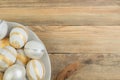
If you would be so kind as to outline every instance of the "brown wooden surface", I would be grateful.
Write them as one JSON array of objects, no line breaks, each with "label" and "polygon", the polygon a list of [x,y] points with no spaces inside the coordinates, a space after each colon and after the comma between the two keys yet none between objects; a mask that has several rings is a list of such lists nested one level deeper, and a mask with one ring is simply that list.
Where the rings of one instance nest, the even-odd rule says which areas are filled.
[{"label": "brown wooden surface", "polygon": [[59,26],[57,25],[62,26],[60,25],[64,26],[68,25],[72,26],[76,25],[77,26],[84,26],[88,25],[95,26],[113,26],[120,25],[120,8],[117,6],[101,6],[103,7],[97,6],[98,7],[90,6],[91,7],[85,6],[81,6],[79,7],[63,7],[55,8],[51,7],[45,8],[0,8],[0,18],[3,19],[10,21],[16,21],[25,25],[29,25],[36,26],[40,25]]},{"label": "brown wooden surface", "polygon": [[35,32],[45,44],[48,50],[50,57],[52,65],[52,79],[50,80],[120,80],[120,48],[119,50],[120,42],[120,1],[118,0],[0,0],[0,18],[5,20],[18,22],[28,26]]},{"label": "brown wooden surface", "polygon": [[[60,76],[55,73],[57,73],[63,69],[64,67],[74,63],[79,62],[79,66],[80,65],[77,69],[77,71],[73,72],[73,73],[70,77],[69,76],[67,80],[120,80],[120,54],[106,54],[100,53],[102,54],[68,54],[70,55],[66,54],[50,54],[52,65],[53,70],[52,71],[53,73],[52,80],[56,80],[56,77],[56,76]],[[57,79],[57,80],[61,80],[62,79]],[[69,72],[72,70],[67,71]],[[85,66],[82,66],[83,65]],[[74,67],[73,68],[74,70]]]},{"label": "brown wooden surface", "polygon": [[99,6],[119,6],[120,5],[120,1],[118,0],[73,0],[75,1],[71,0],[18,0],[20,1],[16,0],[1,0],[0,2],[0,6],[1,8],[8,7],[14,8],[15,7],[19,8],[20,7],[24,7],[22,8],[29,7],[36,7],[34,8],[39,7],[44,7],[42,8],[51,7],[56,7],[54,8],[59,7],[71,7],[76,6],[74,7],[85,6],[96,6],[94,7]]},{"label": "brown wooden surface", "polygon": [[35,27],[30,27],[43,41],[45,44],[47,48],[50,53],[82,53],[86,54],[95,53],[120,53],[120,26],[33,26]]}]

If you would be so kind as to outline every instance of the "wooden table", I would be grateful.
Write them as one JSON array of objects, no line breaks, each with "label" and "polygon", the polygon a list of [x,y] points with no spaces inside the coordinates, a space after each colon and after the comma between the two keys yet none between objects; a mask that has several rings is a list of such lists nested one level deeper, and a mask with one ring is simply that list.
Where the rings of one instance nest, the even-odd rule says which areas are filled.
[{"label": "wooden table", "polygon": [[52,79],[50,80],[120,80],[120,1],[118,0],[1,0],[0,3],[0,18],[5,20],[12,21],[13,21],[27,25],[37,34],[44,43],[46,46],[50,56],[52,65]]}]

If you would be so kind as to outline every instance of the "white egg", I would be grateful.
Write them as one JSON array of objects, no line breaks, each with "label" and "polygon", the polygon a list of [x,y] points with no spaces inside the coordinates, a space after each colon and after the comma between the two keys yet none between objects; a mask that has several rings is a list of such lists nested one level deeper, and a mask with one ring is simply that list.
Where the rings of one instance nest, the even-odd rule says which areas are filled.
[{"label": "white egg", "polygon": [[14,64],[16,60],[17,54],[16,50],[12,47],[10,46],[6,46],[6,47],[2,49],[1,47],[0,50],[0,71],[4,71],[10,66]]},{"label": "white egg", "polygon": [[8,26],[6,22],[7,21],[4,21],[0,20],[0,40],[6,37],[8,32]]},{"label": "white egg", "polygon": [[7,46],[2,49],[4,49],[10,53],[12,54],[10,55],[14,55],[12,56],[17,57],[17,53],[16,49],[11,46]]},{"label": "white egg", "polygon": [[45,52],[45,48],[43,44],[38,41],[31,41],[27,42],[24,48],[25,54],[30,58],[36,59],[40,59],[43,55]]},{"label": "white egg", "polygon": [[27,64],[26,68],[27,72],[27,76],[29,80],[44,80],[45,74],[45,69],[43,63],[39,62],[41,61],[36,60],[32,60]]},{"label": "white egg", "polygon": [[19,49],[17,50],[18,56],[17,54],[17,59],[16,63],[19,64],[24,65],[25,66],[30,59],[26,56],[23,49]]},{"label": "white egg", "polygon": [[14,65],[13,65],[6,70],[3,77],[3,80],[25,80],[26,72],[25,67],[21,65],[16,64]]},{"label": "white egg", "polygon": [[28,39],[28,35],[26,30],[25,29],[20,27],[15,27],[17,28],[13,28],[10,33],[10,42],[11,46],[13,46],[15,48],[22,48],[24,46]]}]

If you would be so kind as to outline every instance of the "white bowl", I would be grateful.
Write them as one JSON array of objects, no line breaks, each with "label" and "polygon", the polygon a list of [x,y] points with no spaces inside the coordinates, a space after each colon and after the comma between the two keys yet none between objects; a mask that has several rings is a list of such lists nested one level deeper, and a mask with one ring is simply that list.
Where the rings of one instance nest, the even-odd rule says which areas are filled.
[{"label": "white bowl", "polygon": [[[49,56],[47,51],[46,48],[45,48],[45,53],[41,59],[41,60],[44,64],[45,65],[45,70],[47,71],[45,73],[47,73],[45,74],[45,79],[44,80],[50,80],[51,79],[51,63],[50,62]],[[37,41],[40,41],[44,45],[43,43],[34,32],[28,28],[29,31],[29,35],[28,36],[29,36],[29,38],[28,41],[30,41],[30,40],[37,40]],[[15,22],[7,22],[7,24],[8,24],[9,28],[8,30],[11,31],[12,28],[16,26],[24,26],[23,25]],[[9,33],[9,32],[8,32]],[[44,46],[45,47],[45,46]]]}]

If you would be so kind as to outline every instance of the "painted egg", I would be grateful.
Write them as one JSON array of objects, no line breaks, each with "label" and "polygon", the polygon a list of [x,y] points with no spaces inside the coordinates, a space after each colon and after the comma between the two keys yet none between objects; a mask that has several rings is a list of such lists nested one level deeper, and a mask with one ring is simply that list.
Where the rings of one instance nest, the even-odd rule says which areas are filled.
[{"label": "painted egg", "polygon": [[28,58],[25,54],[23,49],[18,49],[17,52],[18,53],[17,56],[17,61],[16,62],[17,64],[26,65],[27,63],[30,59],[31,58]]},{"label": "painted egg", "polygon": [[5,38],[1,40],[0,41],[0,48],[4,48],[5,46],[9,46],[10,45],[9,42],[9,38]]},{"label": "painted egg", "polygon": [[2,48],[4,49],[0,48],[0,71],[5,71],[7,68],[15,63],[17,54],[16,50],[12,47],[10,46],[6,46],[8,47]]},{"label": "painted egg", "polygon": [[27,42],[24,48],[25,54],[30,58],[36,59],[40,59],[43,55],[45,52],[45,48],[42,43],[41,43],[38,41],[30,41],[28,42]]},{"label": "painted egg", "polygon": [[0,40],[6,37],[8,32],[8,26],[6,22],[1,20],[0,21]]},{"label": "painted egg", "polygon": [[13,28],[10,33],[10,40],[9,38],[11,46],[13,46],[15,48],[22,48],[24,46],[28,39],[28,35],[26,30],[25,29],[20,27],[15,27],[17,28]]},{"label": "painted egg", "polygon": [[39,62],[41,61],[35,60],[31,60],[27,65],[26,69],[27,71],[27,76],[29,80],[44,80],[45,73],[45,69],[43,63]]},{"label": "painted egg", "polygon": [[25,67],[21,65],[16,64],[14,65],[13,65],[6,70],[3,77],[3,80],[25,80],[26,72]]},{"label": "painted egg", "polygon": [[4,49],[10,53],[12,54],[10,55],[14,55],[12,56],[17,57],[17,53],[16,49],[10,46],[7,46],[2,49]]}]

